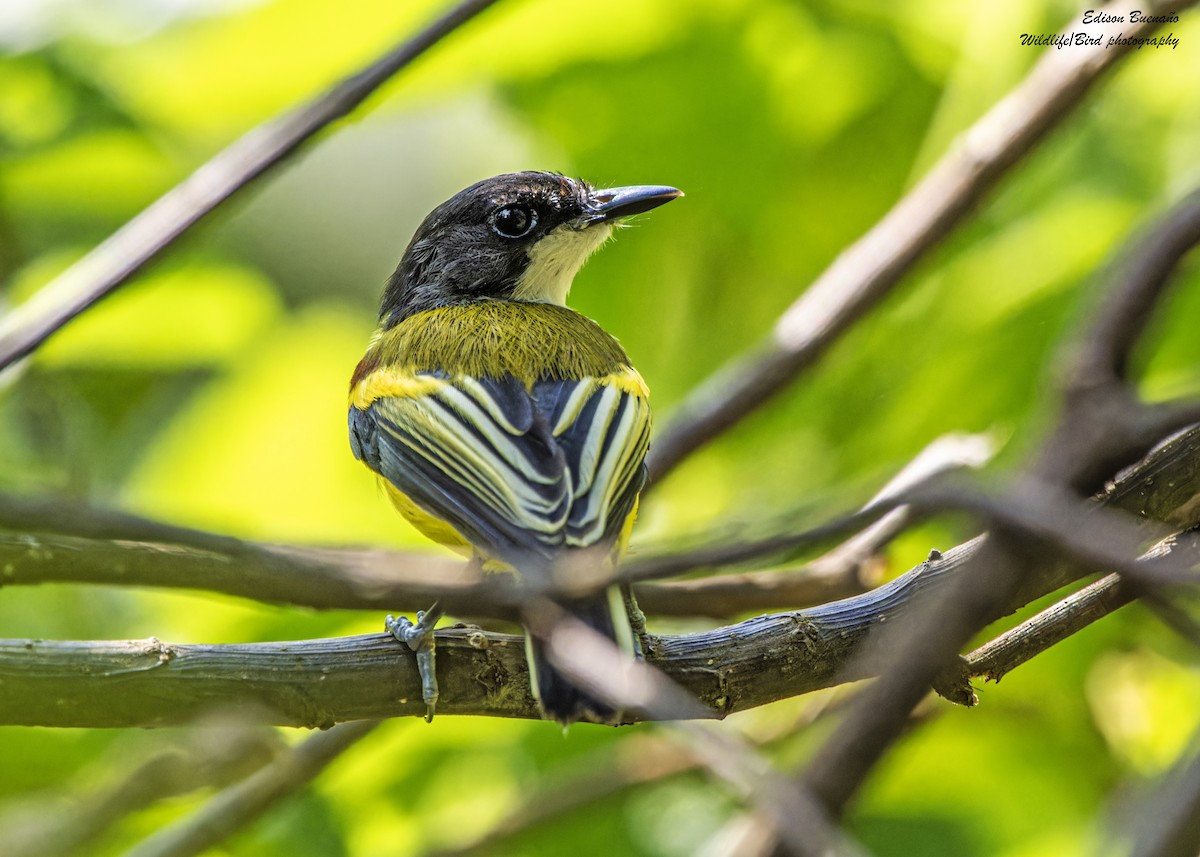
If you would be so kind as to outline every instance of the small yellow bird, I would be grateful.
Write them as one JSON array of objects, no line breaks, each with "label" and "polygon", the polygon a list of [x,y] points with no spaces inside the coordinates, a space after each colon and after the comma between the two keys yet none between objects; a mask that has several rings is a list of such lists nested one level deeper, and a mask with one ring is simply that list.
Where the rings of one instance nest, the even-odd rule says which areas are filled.
[{"label": "small yellow bird", "polygon": [[[647,387],[614,337],[564,304],[575,274],[622,218],[644,212],[683,195],[675,187],[643,186],[596,189],[584,182],[542,171],[500,175],[471,185],[434,210],[417,230],[383,294],[378,327],[350,382],[349,437],[355,456],[380,476],[396,508],[427,537],[474,557],[486,567],[512,569],[529,580],[544,580],[569,553],[599,546],[615,561],[625,548],[643,484],[651,421]],[[545,641],[526,630],[532,686],[545,716],[567,724],[584,718],[611,723],[620,713],[567,679],[547,661]],[[558,604],[609,639],[630,641],[628,611],[616,592]],[[417,652],[430,718],[437,698],[431,631],[440,613],[435,607],[413,622],[388,618],[388,629]]]}]

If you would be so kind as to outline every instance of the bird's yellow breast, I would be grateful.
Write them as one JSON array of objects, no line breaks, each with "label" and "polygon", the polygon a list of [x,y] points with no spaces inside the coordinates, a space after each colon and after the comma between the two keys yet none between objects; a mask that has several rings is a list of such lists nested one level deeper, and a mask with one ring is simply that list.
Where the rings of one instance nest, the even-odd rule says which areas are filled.
[{"label": "bird's yellow breast", "polygon": [[473,551],[468,541],[451,525],[423,509],[384,477],[380,477],[380,481],[396,510],[424,536],[434,542],[449,548],[466,557],[470,557]]}]

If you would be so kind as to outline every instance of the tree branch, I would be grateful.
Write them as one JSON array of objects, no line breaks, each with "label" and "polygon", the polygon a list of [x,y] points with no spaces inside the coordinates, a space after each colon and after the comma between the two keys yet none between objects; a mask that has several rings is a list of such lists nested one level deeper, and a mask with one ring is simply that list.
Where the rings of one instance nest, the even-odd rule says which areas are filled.
[{"label": "tree branch", "polygon": [[965,658],[964,670],[968,676],[979,676],[998,683],[1008,672],[1114,611],[1132,602],[1135,598],[1132,587],[1123,584],[1120,575],[1110,574],[1074,593],[977,649]]},{"label": "tree branch", "polygon": [[[452,614],[513,618],[529,592],[510,577],[482,574],[476,566],[444,556],[369,549],[336,549],[260,544],[213,536],[225,544],[206,549],[172,543],[86,537],[50,532],[0,532],[0,584],[12,586],[64,582],[209,590],[264,601],[322,609],[417,609],[439,600]],[[744,610],[747,603],[762,608],[810,604],[861,591],[863,587],[835,577],[827,567],[821,578],[798,573],[747,575],[727,586],[715,581],[670,582],[635,588],[644,611],[667,615],[726,615]],[[798,533],[785,533],[750,542],[716,542],[677,554],[648,554],[631,559],[622,569],[623,580],[659,577],[735,562],[743,562],[823,542],[852,531],[886,511],[879,508]]]},{"label": "tree branch", "polygon": [[[424,713],[414,656],[386,634],[328,640],[217,646],[164,644],[157,641],[104,643],[21,641],[0,642],[0,723],[69,726],[148,726],[187,722],[199,711],[227,706],[270,710],[269,722],[300,726],[327,726],[337,721]],[[732,626],[695,634],[649,638],[646,659],[700,701],[714,717],[878,673],[889,657],[875,646],[863,647],[875,628],[894,625],[924,593],[952,585],[990,540],[981,537],[933,558],[895,580],[863,595],[801,611],[756,617]],[[522,638],[461,627],[438,632],[441,713],[536,718],[539,711],[529,691]],[[1106,495],[1111,504],[1129,503],[1164,515],[1200,517],[1200,468],[1192,458],[1190,490],[1182,473],[1164,493],[1180,506],[1164,509],[1140,468],[1131,472]],[[1087,573],[1051,548],[1031,556],[1038,585],[1022,588],[991,619]],[[1111,542],[1091,544],[1090,558],[1120,560],[1121,546],[1137,542],[1138,533],[1125,524]],[[1165,445],[1146,462],[1148,470],[1198,443],[1199,427]]]},{"label": "tree branch", "polygon": [[[646,612],[727,618],[757,610],[815,605],[858,594],[879,583],[883,563],[879,554],[890,541],[914,523],[914,509],[901,505],[888,512],[836,547],[796,569],[719,575],[697,579],[662,583],[643,583],[634,588],[640,605]],[[958,469],[982,467],[994,454],[993,441],[984,435],[950,434],[935,439],[878,492],[862,511],[869,514],[903,499],[905,492],[938,476]],[[707,556],[692,554],[697,566],[704,566]],[[633,576],[642,574],[635,558]]]},{"label": "tree branch", "polygon": [[[1136,599],[1149,588],[1135,579],[1124,578],[1118,574],[1111,574],[1086,586],[978,648],[965,657],[964,669],[968,676],[981,676],[996,682],[1013,669]],[[1200,541],[1194,531],[1180,536],[1172,536],[1156,544],[1143,558],[1153,558],[1182,553],[1184,564],[1194,567],[1200,563]]]},{"label": "tree branch", "polygon": [[[1096,491],[1104,478],[1171,429],[1160,421],[1163,412],[1144,409],[1124,380],[1104,371],[1104,365],[1122,364],[1164,288],[1166,274],[1200,235],[1200,210],[1191,197],[1173,208],[1161,222],[1172,238],[1154,243],[1146,257],[1161,260],[1154,264],[1136,264],[1115,280],[1086,336],[1094,338],[1092,361],[1068,354],[1065,363],[1075,370],[1076,382],[1067,384],[1061,417],[1034,464],[1015,480],[1024,502],[984,512],[996,524],[958,580],[915,604],[908,626],[881,629],[872,647],[889,652],[878,681],[868,688],[827,743],[816,753],[803,781],[834,816],[839,814],[880,758],[901,733],[908,714],[931,686],[944,686],[945,676],[958,669],[954,659],[971,637],[1032,589],[1049,582],[1039,567],[1038,549],[1051,534],[1056,546],[1077,558],[1089,558],[1093,549],[1112,555],[1113,540],[1125,541],[1129,536],[1088,525],[1063,499]],[[1048,498],[1055,511],[1044,527],[1037,526],[1035,507]],[[1112,565],[1136,579],[1142,579],[1137,564],[1126,560]],[[1118,310],[1135,318],[1126,325],[1116,319]],[[969,498],[982,512],[988,497]],[[1172,416],[1185,416],[1189,409],[1175,408]],[[1190,622],[1181,627],[1186,634],[1194,630]],[[1031,547],[1029,534],[1039,537]]]},{"label": "tree branch", "polygon": [[[0,585],[20,585],[61,582],[198,589],[319,609],[414,609],[439,600],[463,615],[496,614],[498,605],[516,603],[516,588],[503,578],[483,579],[461,561],[430,555],[379,550],[342,550],[264,545],[172,526],[79,504],[0,496],[0,524],[37,530],[54,526],[55,532],[0,533]],[[1200,499],[1200,432],[1189,430],[1163,444],[1111,485],[1102,503],[1181,530],[1194,524]],[[636,589],[646,612],[668,615],[726,615],[759,606],[787,606],[806,603],[808,582],[782,571],[657,584]],[[630,560],[634,577],[694,570],[731,555],[741,559],[756,557],[753,546],[717,544],[660,560],[651,555]],[[1053,574],[1024,596],[1028,602],[1070,581],[1069,574]],[[758,548],[776,549],[793,534],[756,543]]]},{"label": "tree branch", "polygon": [[353,110],[377,88],[466,22],[494,4],[497,0],[462,0],[441,18],[307,104],[256,127],[207,162],[27,301],[0,320],[0,370],[36,349],[49,336],[88,307],[120,286],[208,213],[290,155],[316,133]]},{"label": "tree branch", "polygon": [[[266,705],[274,723],[307,726],[424,712],[413,656],[384,634],[338,640],[223,646],[165,645],[154,641],[139,643],[93,643],[10,641],[0,647],[0,723],[37,725],[140,726],[187,722],[199,711],[217,707]],[[760,617],[697,635],[655,638],[647,657],[719,716],[871,674],[869,662],[847,667],[872,628],[896,615],[919,592],[956,575],[986,540],[980,537],[948,551],[869,593],[809,610]],[[537,717],[537,708],[530,694],[521,638],[464,629],[439,631],[439,678],[443,691],[440,713]],[[1183,529],[1200,523],[1200,426],[1167,440],[1112,484],[1099,501],[1106,506]],[[1038,570],[1005,607],[1008,612],[1080,577],[1082,570],[1049,551],[1040,556]],[[0,571],[11,575],[6,559]],[[240,573],[233,563],[229,578]]]},{"label": "tree branch", "polygon": [[[1022,157],[1069,115],[1106,71],[1128,53],[1128,46],[1106,49],[1048,50],[1021,83],[960,137],[956,144],[882,220],[847,250],[795,301],[778,322],[772,334],[754,350],[731,361],[697,386],[675,410],[669,423],[656,437],[649,461],[651,486],[659,482],[685,458],[761,407],[802,372],[811,367],[838,338],[885,297],[929,250],[937,245]],[[1162,0],[1142,5],[1148,15],[1174,13],[1194,4],[1195,0]],[[1159,25],[1145,24],[1122,25],[1126,36],[1145,36]]]}]

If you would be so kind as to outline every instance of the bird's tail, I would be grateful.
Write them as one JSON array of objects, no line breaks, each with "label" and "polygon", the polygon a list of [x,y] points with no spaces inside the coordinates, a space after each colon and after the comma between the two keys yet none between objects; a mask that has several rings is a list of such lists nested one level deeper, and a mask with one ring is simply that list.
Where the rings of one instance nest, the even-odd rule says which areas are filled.
[{"label": "bird's tail", "polygon": [[[546,717],[567,725],[584,719],[607,723],[619,721],[620,712],[610,703],[580,687],[550,663],[547,653],[547,642],[527,628],[526,634],[527,650],[533,692]],[[606,596],[585,601],[558,603],[572,617],[615,643],[632,656],[636,646],[630,624],[628,609],[619,587],[611,587]]]}]

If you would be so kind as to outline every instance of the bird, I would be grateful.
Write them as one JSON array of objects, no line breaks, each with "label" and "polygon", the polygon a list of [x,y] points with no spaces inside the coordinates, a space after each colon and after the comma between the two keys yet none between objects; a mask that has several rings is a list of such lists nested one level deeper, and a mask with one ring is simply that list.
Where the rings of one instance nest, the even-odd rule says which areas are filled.
[{"label": "bird", "polygon": [[[511,571],[525,581],[546,585],[557,569],[585,554],[615,565],[625,551],[644,484],[652,421],[647,386],[617,339],[589,318],[565,305],[574,277],[586,261],[628,217],[646,212],[684,195],[673,186],[645,185],[599,188],[556,172],[528,171],[498,175],[472,184],[435,208],[419,225],[383,291],[377,326],[350,382],[348,420],[351,451],[377,476],[396,509],[424,535],[471,558],[488,571]],[[582,720],[615,724],[622,715],[614,705],[570,680],[549,661],[547,639],[525,622],[531,688],[544,718],[567,725]],[[557,607],[636,655],[627,603],[613,586],[607,592],[580,598],[555,597]],[[442,613],[436,604],[415,619],[387,617],[386,629],[416,652],[428,720],[432,719],[439,693],[434,668],[433,628]]]}]

